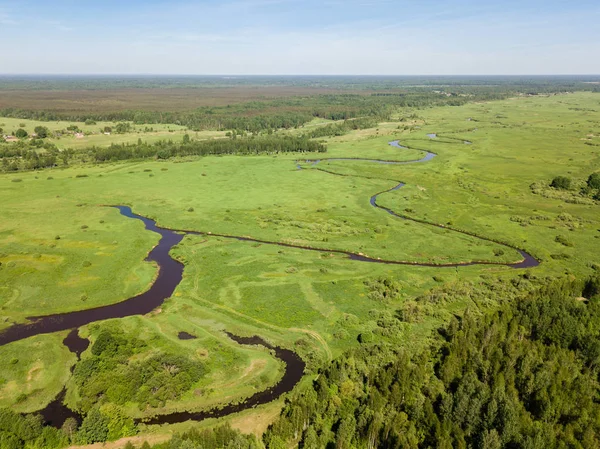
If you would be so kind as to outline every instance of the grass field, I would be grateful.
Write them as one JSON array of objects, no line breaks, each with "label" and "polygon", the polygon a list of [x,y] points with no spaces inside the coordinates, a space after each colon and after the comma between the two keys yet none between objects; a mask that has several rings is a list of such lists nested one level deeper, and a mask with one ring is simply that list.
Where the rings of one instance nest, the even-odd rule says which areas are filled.
[{"label": "grass field", "polygon": [[[5,117],[0,117],[0,126],[6,135],[14,135],[17,129],[24,128],[29,134],[33,134],[36,126],[45,126],[51,133],[63,131],[63,135],[59,137],[48,137],[45,141],[56,145],[60,150],[67,149],[79,150],[94,146],[106,147],[112,144],[132,144],[141,139],[145,142],[152,143],[162,140],[181,140],[184,134],[189,134],[191,138],[201,140],[225,137],[225,131],[202,131],[198,132],[188,131],[186,127],[173,124],[138,125],[128,122],[131,128],[128,132],[120,134],[112,132],[108,134],[103,133],[105,127],[114,128],[118,122],[99,122],[87,125],[83,122],[69,121],[43,121]],[[72,132],[67,131],[67,127],[77,125],[83,136],[78,137]]]},{"label": "grass field", "polygon": [[[167,227],[243,236],[322,248],[322,253],[208,236],[188,236],[172,252],[185,263],[184,278],[171,299],[158,311],[149,315],[87,326],[81,334],[95,336],[103,326],[117,325],[139,330],[140,336],[159,348],[190,354],[206,363],[210,372],[178,401],[167,403],[161,411],[200,409],[245,397],[276,382],[282,367],[266,350],[238,346],[221,331],[258,336],[316,358],[310,369],[356,343],[357,335],[376,328],[379,314],[392,313],[406,301],[435,286],[467,281],[479,282],[483,276],[510,278],[518,272],[505,266],[434,268],[360,263],[325,250],[342,249],[382,258],[417,262],[518,261],[518,252],[450,230],[461,229],[526,249],[543,262],[534,272],[540,276],[561,273],[590,274],[600,248],[600,217],[598,203],[579,204],[535,194],[529,186],[563,174],[581,182],[600,167],[600,147],[588,143],[600,143],[599,95],[584,93],[546,97],[524,98],[419,111],[420,119],[405,130],[395,121],[327,140],[327,154],[302,156],[298,170],[295,155],[193,158],[83,166],[0,176],[0,313],[3,327],[29,317],[117,302],[145,289],[155,276],[156,268],[142,261],[159,237],[143,230],[143,223],[122,217],[117,210],[101,206],[121,203]],[[75,357],[59,345],[60,335],[35,337],[39,349],[19,358],[23,341],[0,348],[2,359],[19,361],[0,371],[0,405],[13,405],[17,410],[30,411],[43,406],[64,385]],[[472,304],[461,296],[418,323],[403,326],[401,343],[411,347],[426,341],[428,333],[450,315]],[[305,159],[337,157],[418,160],[423,152],[389,147],[386,142],[399,139],[405,145],[434,152],[438,155],[426,164],[387,165],[358,161],[324,161],[314,166]],[[442,229],[393,217],[369,205],[369,197],[400,182],[407,186],[380,196],[378,203],[408,216],[449,227]],[[389,302],[375,299],[365,282],[380,278],[394,279],[400,287],[397,297]],[[272,406],[243,413],[243,419],[251,421]],[[175,337],[180,330],[199,336],[197,340],[181,341]],[[69,380],[68,402],[77,403],[77,390]],[[126,406],[130,416],[144,416],[135,403]]]}]

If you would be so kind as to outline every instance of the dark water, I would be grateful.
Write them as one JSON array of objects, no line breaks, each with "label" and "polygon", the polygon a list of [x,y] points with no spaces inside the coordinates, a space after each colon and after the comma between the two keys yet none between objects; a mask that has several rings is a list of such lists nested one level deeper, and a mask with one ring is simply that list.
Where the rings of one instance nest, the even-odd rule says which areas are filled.
[{"label": "dark water", "polygon": [[[472,261],[459,263],[438,265],[440,264],[416,264],[414,265],[439,266],[461,266],[484,265],[495,265],[508,266],[514,268],[531,268],[539,265],[539,261],[525,251],[521,249],[503,242],[490,238],[480,236],[474,233],[467,231],[436,224],[399,214],[388,208],[377,205],[377,198],[382,194],[399,189],[406,184],[400,183],[392,188],[374,195],[370,199],[370,204],[375,207],[384,211],[396,217],[426,225],[448,230],[473,237],[481,240],[498,244],[508,248],[516,250],[523,257],[522,261],[513,263],[486,261]],[[380,261],[383,263],[391,263],[387,261]]]},{"label": "dark water", "polygon": [[[81,326],[94,322],[108,319],[147,314],[159,306],[170,297],[181,280],[184,266],[169,255],[169,251],[182,240],[185,234],[212,236],[324,253],[333,253],[347,256],[350,260],[373,263],[435,267],[454,267],[472,265],[502,265],[518,268],[536,267],[540,263],[532,256],[523,250],[493,239],[479,236],[472,233],[426,222],[404,216],[377,204],[377,199],[381,194],[399,189],[405,185],[400,183],[392,188],[374,195],[370,199],[371,205],[401,219],[411,220],[426,225],[447,229],[517,250],[524,257],[521,262],[507,263],[484,261],[472,261],[460,263],[447,263],[443,264],[390,260],[369,257],[359,253],[275,242],[247,237],[193,231],[173,230],[158,226],[155,221],[133,213],[129,206],[115,206],[125,217],[141,220],[147,230],[158,233],[161,237],[158,244],[153,248],[146,259],[156,263],[159,269],[157,277],[152,285],[147,291],[119,303],[85,310],[39,317],[31,317],[27,323],[15,325],[0,333],[0,346],[36,335],[71,330],[63,343],[78,356],[88,347],[89,341],[79,337],[77,329]],[[157,417],[144,421],[151,424],[174,423],[192,419],[198,420],[210,417],[219,417],[269,402],[292,389],[301,378],[305,367],[304,362],[292,351],[270,345],[258,337],[238,337],[228,334],[233,339],[241,344],[262,345],[274,351],[276,356],[286,363],[284,378],[270,389],[257,393],[241,404],[230,404],[222,408],[200,412],[181,412]],[[72,417],[80,421],[80,417],[63,405],[65,390],[40,413],[48,423],[58,427],[68,418]],[[427,162],[435,157],[435,153],[425,152],[425,157],[411,161],[390,161],[371,159],[348,159],[338,158],[332,160],[359,160],[387,164],[403,164]],[[185,339],[196,337],[181,331],[178,338]],[[403,148],[397,140],[389,144],[398,148]],[[321,160],[313,160],[312,164],[317,165]]]},{"label": "dark water", "polygon": [[[437,155],[428,151],[422,150],[426,154],[423,158],[415,160],[403,161],[388,160],[378,159],[356,158],[328,158],[305,160],[306,163],[309,163],[314,166],[323,161],[356,161],[369,162],[383,164],[395,165],[410,164],[429,161]],[[408,149],[408,147],[402,146],[397,139],[396,141],[388,142],[388,145],[401,149]],[[303,168],[301,166],[297,165],[299,169]]]},{"label": "dark water", "polygon": [[58,428],[61,428],[67,419],[72,418],[80,425],[82,421],[82,416],[78,413],[65,406],[63,402],[66,395],[66,388],[63,389],[57,397],[42,410],[38,412],[42,417],[45,424]]},{"label": "dark water", "polygon": [[[74,418],[79,425],[82,421],[81,415],[65,406],[63,402],[66,394],[66,387],[59,394],[59,395],[42,410],[39,412],[42,416],[45,424],[60,428],[68,418]],[[79,336],[78,329],[73,329],[63,341],[64,345],[77,356],[78,361],[81,355],[89,346],[90,341]],[[74,367],[70,368],[72,372]]]},{"label": "dark water", "polygon": [[295,352],[268,344],[266,341],[257,336],[249,337],[241,337],[228,333],[227,334],[230,338],[242,345],[260,345],[274,351],[276,357],[285,362],[285,371],[283,376],[276,385],[265,390],[258,392],[243,402],[236,404],[228,404],[222,407],[199,412],[178,412],[166,415],[161,415],[154,418],[150,418],[142,420],[143,423],[150,424],[178,423],[190,420],[198,421],[210,418],[224,417],[230,414],[235,413],[260,405],[268,403],[278,398],[283,394],[291,391],[294,387],[301,379],[304,373],[305,363]]},{"label": "dark water", "polygon": [[181,340],[192,340],[197,338],[196,336],[183,331],[182,331],[178,333],[178,338]]},{"label": "dark water", "polygon": [[[492,242],[517,251],[523,258],[522,262],[510,263],[487,261],[473,261],[454,263],[439,264],[435,263],[420,263],[388,260],[377,258],[373,258],[359,254],[340,251],[330,251],[328,252],[342,253],[346,254],[353,260],[365,262],[436,267],[454,267],[476,265],[496,265],[507,266],[515,268],[529,268],[539,266],[539,261],[525,251],[519,248],[491,238],[483,237],[468,231],[461,230],[416,219],[403,215],[399,214],[392,210],[383,206],[377,205],[377,198],[382,194],[397,190],[404,187],[404,183],[401,182],[390,189],[377,193],[370,198],[370,204],[374,207],[384,211],[395,217],[416,222],[421,224],[449,230],[473,237],[485,241]],[[322,161],[354,160],[368,162],[373,162],[387,164],[410,164],[427,162],[432,160],[437,154],[425,150],[421,150],[425,152],[425,156],[421,159],[409,161],[396,161],[352,158],[344,159],[340,158],[324,159],[311,161],[315,165]],[[399,141],[393,141],[388,144],[399,149],[406,149],[407,147],[400,145]],[[437,138],[437,134],[427,134],[431,138]],[[347,176],[332,172],[328,172],[336,175]]]},{"label": "dark water", "polygon": [[77,358],[79,359],[81,355],[89,346],[90,341],[79,336],[78,329],[73,329],[67,336],[63,341],[63,343],[72,353],[76,354]]},{"label": "dark water", "polygon": [[183,239],[183,235],[170,230],[158,227],[154,221],[134,214],[128,206],[116,206],[124,216],[140,220],[145,223],[146,229],[160,234],[161,238],[157,246],[152,249],[146,260],[156,262],[159,268],[158,276],[148,291],[118,303],[95,308],[40,317],[31,317],[28,323],[15,325],[0,333],[0,346],[36,335],[51,333],[78,328],[89,323],[109,319],[149,313],[163,303],[166,298],[170,297],[182,278],[183,265],[170,257],[169,250]]}]

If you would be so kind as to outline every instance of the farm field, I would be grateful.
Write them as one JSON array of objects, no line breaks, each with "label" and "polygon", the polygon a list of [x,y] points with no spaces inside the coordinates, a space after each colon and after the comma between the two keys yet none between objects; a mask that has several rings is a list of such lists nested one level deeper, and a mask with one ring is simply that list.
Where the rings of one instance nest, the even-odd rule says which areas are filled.
[{"label": "farm field", "polygon": [[[102,406],[116,407],[125,419],[140,419],[177,412],[205,410],[240,401],[277,384],[284,374],[284,364],[266,347],[238,344],[226,335],[258,336],[276,346],[296,351],[306,363],[305,378],[295,389],[302,390],[325,363],[370,339],[412,350],[427,346],[433,330],[468,308],[486,308],[489,304],[474,302],[467,289],[493,278],[507,283],[516,277],[587,276],[599,269],[597,256],[600,249],[600,201],[578,195],[590,175],[600,169],[600,95],[588,92],[547,96],[523,96],[504,100],[410,110],[416,117],[400,122],[403,113],[374,127],[318,139],[327,145],[327,153],[233,155],[121,161],[0,174],[0,332],[39,316],[83,310],[118,303],[150,288],[157,276],[157,265],[143,260],[160,239],[158,234],[144,229],[144,223],[122,216],[113,205],[125,205],[167,229],[198,232],[202,235],[186,234],[170,253],[184,265],[183,278],[166,302],[149,314],[86,324],[78,333],[92,342],[79,359],[61,343],[69,332],[44,334],[0,346],[0,359],[10,361],[0,369],[0,405],[25,414],[41,410],[66,387],[65,404],[87,414],[109,381],[104,367],[126,366],[117,375],[133,377],[166,354],[198,375],[179,379],[182,388],[154,395],[108,390]],[[127,134],[48,139],[62,149],[181,138],[188,133],[193,140],[226,138],[224,131],[189,132],[183,125],[137,125]],[[442,288],[465,292],[439,304],[433,304],[419,320],[403,322],[393,336],[381,331],[382,323],[421,295]],[[282,400],[220,419],[248,432],[264,428],[277,414]],[[52,130],[64,129],[74,122],[41,122],[26,119],[0,118],[3,130],[17,129],[22,122],[29,132],[40,123]],[[142,434],[162,435],[190,428],[190,424],[139,425]],[[331,125],[332,121],[317,119],[301,128],[276,131],[281,135],[299,135],[303,130]],[[541,263],[537,267],[515,269],[511,265],[524,259],[517,249],[526,251]],[[567,176],[573,181],[570,190],[549,187],[556,176]],[[403,265],[353,260],[340,251],[386,261],[407,262]],[[114,122],[98,122],[80,129],[95,132]],[[185,341],[177,337],[181,331],[196,337]],[[404,162],[396,165],[359,159]],[[418,163],[428,152],[436,156]],[[247,237],[255,241],[241,241],[231,237]],[[392,140],[407,148],[390,146]],[[370,200],[376,194],[377,209]]]}]

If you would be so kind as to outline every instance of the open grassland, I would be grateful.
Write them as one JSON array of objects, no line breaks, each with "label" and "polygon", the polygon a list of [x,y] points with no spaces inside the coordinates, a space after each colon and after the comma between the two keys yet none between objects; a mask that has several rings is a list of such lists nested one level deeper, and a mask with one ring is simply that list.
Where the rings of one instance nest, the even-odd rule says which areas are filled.
[{"label": "open grassland", "polygon": [[50,335],[42,335],[8,345],[0,347],[0,356],[3,363],[0,375],[0,407],[12,406],[16,410],[20,412],[31,412],[39,409],[51,401],[60,393],[70,376],[70,369],[77,359],[61,342],[66,336],[66,332]]},{"label": "open grassland", "polygon": [[[169,140],[180,141],[184,134],[189,134],[190,138],[201,140],[225,137],[225,131],[188,131],[186,127],[173,124],[136,125],[130,122],[126,122],[131,128],[125,133],[117,133],[113,132],[105,133],[104,129],[108,127],[114,129],[119,122],[109,122],[99,121],[94,124],[88,124],[84,122],[70,121],[46,121],[0,117],[0,127],[6,135],[14,135],[18,129],[24,129],[29,135],[33,134],[36,127],[41,126],[46,127],[50,132],[50,137],[44,141],[53,144],[61,150],[69,149],[80,150],[94,146],[105,147],[115,144],[134,144],[140,139],[148,143],[152,143],[162,140]],[[66,129],[75,126],[80,130],[80,135],[76,137],[75,132]],[[57,132],[63,135],[55,136]]]},{"label": "open grassland", "polygon": [[[309,370],[355,344],[358,336],[376,330],[382,317],[435,285],[460,285],[462,281],[480,282],[482,277],[509,278],[516,272],[501,265],[442,268],[385,265],[352,261],[327,249],[342,249],[388,259],[418,262],[518,261],[521,255],[507,247],[451,231],[456,228],[524,248],[543,262],[532,271],[541,276],[566,272],[588,275],[600,249],[600,206],[596,203],[576,204],[535,194],[529,186],[563,175],[579,180],[600,169],[600,147],[591,144],[600,142],[600,97],[594,93],[528,98],[423,110],[409,128],[394,122],[328,139],[328,153],[298,157],[293,155],[195,158],[103,164],[0,176],[0,313],[3,327],[29,317],[117,302],[147,288],[157,270],[142,260],[159,237],[144,230],[142,222],[126,219],[108,204],[130,204],[134,212],[156,219],[161,226],[240,236],[321,248],[317,252],[212,236],[186,236],[172,253],[185,264],[184,279],[161,309],[149,315],[87,326],[81,332],[94,340],[105,326],[122,326],[123,332],[137,332],[150,348],[135,357],[150,357],[152,349],[186,355],[206,365],[206,375],[176,400],[149,411],[133,401],[124,405],[128,415],[137,417],[176,410],[200,409],[244,398],[276,382],[282,367],[266,350],[238,346],[224,335],[223,329],[242,335],[259,335],[276,344],[295,349],[309,361]],[[22,341],[0,348],[3,360],[19,360],[0,372],[0,404],[29,411],[44,405],[63,386],[75,357],[59,345],[63,335],[36,336],[40,350],[19,358]],[[467,295],[457,295],[453,302],[440,304],[431,314],[416,323],[405,323],[393,341],[412,346],[426,341],[427,334],[449,316],[474,305]],[[361,161],[326,161],[313,165],[308,159],[359,158],[406,161],[422,158],[424,149],[438,154],[433,160],[419,164],[390,165]],[[445,225],[445,229],[394,217],[371,206],[368,198],[401,182],[407,186],[380,196],[377,203],[416,220]],[[396,284],[396,295],[382,300],[371,281],[391,278]],[[76,384],[69,380],[67,400],[76,405],[79,399]],[[267,405],[239,416],[250,421],[273,406]],[[185,342],[176,338],[181,330],[199,337]],[[399,150],[386,144],[397,139],[412,149]],[[92,357],[88,348],[81,359]],[[44,370],[43,381],[34,375]]]},{"label": "open grassland", "polygon": [[[400,220],[375,209],[369,204],[369,196],[395,185],[388,180],[341,177],[315,170],[298,170],[291,156],[259,157],[209,157],[188,162],[143,162],[20,174],[3,177],[2,200],[4,204],[2,226],[4,265],[0,275],[6,299],[1,307],[6,320],[81,308],[118,301],[149,284],[154,270],[141,261],[156,239],[155,234],[143,232],[143,224],[123,219],[117,210],[100,206],[110,204],[130,204],[137,213],[156,218],[161,226],[234,235],[247,235],[266,240],[329,249],[348,250],[386,259],[427,262],[456,262],[474,260],[519,260],[519,254],[510,252],[501,257],[493,254],[498,245],[448,231]],[[381,152],[392,155],[387,145],[380,139]],[[236,243],[252,254],[253,244]],[[350,147],[348,155],[362,154]],[[30,205],[21,213],[24,204]],[[309,256],[314,260],[318,253]]]}]

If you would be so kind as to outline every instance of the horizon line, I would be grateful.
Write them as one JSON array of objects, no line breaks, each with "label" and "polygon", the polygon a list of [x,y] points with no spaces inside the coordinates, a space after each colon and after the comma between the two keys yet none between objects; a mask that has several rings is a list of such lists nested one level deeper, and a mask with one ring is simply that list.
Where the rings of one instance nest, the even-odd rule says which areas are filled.
[{"label": "horizon line", "polygon": [[322,76],[330,77],[341,76],[374,77],[432,77],[436,76],[453,77],[469,76],[474,77],[499,76],[529,76],[533,77],[550,76],[585,76],[600,77],[600,73],[546,73],[540,74],[522,73],[500,74],[496,73],[484,74],[471,74],[467,73],[461,74],[366,74],[336,73],[338,74],[329,74],[309,73],[303,74],[299,73],[295,74],[279,74],[253,73],[245,74],[223,73],[219,74],[197,73],[143,73],[138,73],[0,73],[0,76],[166,76],[200,76],[223,77],[254,77],[258,76],[273,77]]}]

